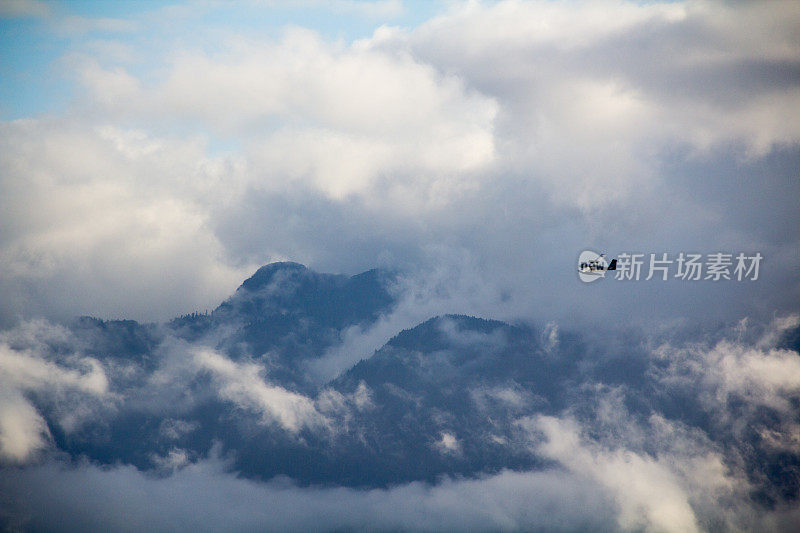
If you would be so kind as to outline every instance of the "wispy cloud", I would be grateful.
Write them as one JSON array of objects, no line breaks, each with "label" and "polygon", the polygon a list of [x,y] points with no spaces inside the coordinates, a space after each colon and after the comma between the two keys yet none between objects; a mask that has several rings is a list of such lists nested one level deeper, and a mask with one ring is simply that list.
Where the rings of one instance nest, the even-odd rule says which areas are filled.
[{"label": "wispy cloud", "polygon": [[326,425],[327,421],[315,408],[313,400],[299,394],[291,392],[281,387],[266,383],[261,376],[263,366],[252,363],[235,363],[223,355],[209,349],[196,349],[193,355],[195,364],[202,370],[209,370],[218,382],[220,396],[235,403],[238,407],[254,410],[262,415],[264,422],[276,422],[288,431],[296,432],[306,426],[316,428]]},{"label": "wispy cloud", "polygon": [[[108,381],[104,369],[97,360],[77,354],[55,360],[48,360],[40,345],[29,348],[16,349],[9,344],[9,340],[15,340],[11,334],[0,335],[0,388],[3,392],[0,396],[0,458],[15,462],[24,462],[49,445],[50,432],[47,424],[37,409],[26,396],[31,393],[58,398],[63,405],[61,409],[56,409],[57,418],[64,429],[72,429],[80,424],[84,416],[94,410],[93,400],[86,401],[85,396],[104,398],[109,392]],[[38,321],[21,334],[29,340],[38,341],[36,330],[46,329],[50,326]],[[78,393],[78,397],[69,397],[73,392]]]},{"label": "wispy cloud", "polygon": [[591,484],[567,475],[548,473],[504,473],[477,480],[445,481],[436,487],[414,482],[386,490],[357,490],[341,488],[299,488],[284,482],[263,484],[245,480],[224,472],[225,463],[212,459],[183,468],[166,478],[152,478],[126,466],[103,470],[88,465],[72,468],[49,464],[3,476],[0,481],[3,490],[11,483],[20,490],[33,489],[30,500],[15,502],[24,510],[41,509],[45,512],[31,513],[22,525],[47,529],[51,527],[101,529],[171,529],[176,524],[201,530],[228,530],[255,529],[271,531],[302,531],[324,529],[435,530],[612,530],[613,504]]}]

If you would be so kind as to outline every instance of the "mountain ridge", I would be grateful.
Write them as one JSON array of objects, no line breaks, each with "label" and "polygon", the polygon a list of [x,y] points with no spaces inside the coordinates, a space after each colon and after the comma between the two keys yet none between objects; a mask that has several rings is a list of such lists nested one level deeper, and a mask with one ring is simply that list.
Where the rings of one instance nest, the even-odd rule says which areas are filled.
[{"label": "mountain ridge", "polygon": [[[230,459],[231,468],[243,477],[267,480],[286,475],[299,485],[332,485],[373,488],[414,481],[435,482],[443,476],[476,477],[505,470],[524,471],[546,468],[553,463],[538,451],[542,436],[525,428],[541,417],[557,417],[583,424],[597,435],[613,437],[615,417],[647,434],[660,419],[703,436],[732,461],[738,460],[741,428],[718,421],[694,386],[702,380],[662,380],[674,362],[651,354],[642,339],[624,337],[613,343],[548,326],[544,328],[458,314],[437,315],[396,333],[370,355],[323,384],[309,379],[307,362],[323,357],[332,347],[342,346],[346,331],[355,324],[363,332],[396,307],[400,295],[392,290],[393,275],[377,268],[351,276],[318,273],[298,263],[273,263],[260,268],[211,313],[186,315],[160,325],[82,318],[70,325],[74,346],[60,336],[49,347],[52,359],[69,361],[73,354],[95,358],[105,370],[115,404],[79,424],[62,424],[64,399],[43,394],[33,397],[59,453],[104,465],[122,463],[158,473],[167,457],[179,456],[189,463],[217,454]],[[753,418],[739,407],[736,415],[750,421],[744,470],[762,498],[789,498],[796,492],[800,458],[774,446],[763,436],[782,429],[780,416]],[[798,327],[780,342],[796,343]],[[703,368],[704,360],[696,360],[688,368]],[[654,449],[643,440],[643,455]],[[159,410],[153,410],[154,398],[160,398]]]}]

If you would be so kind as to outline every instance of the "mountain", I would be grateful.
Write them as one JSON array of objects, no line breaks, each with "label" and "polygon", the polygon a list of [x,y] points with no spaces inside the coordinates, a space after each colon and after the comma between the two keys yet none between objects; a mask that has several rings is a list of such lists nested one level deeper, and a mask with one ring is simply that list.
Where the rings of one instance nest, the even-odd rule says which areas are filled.
[{"label": "mountain", "polygon": [[[374,353],[327,383],[319,384],[306,375],[307,363],[340,346],[349,327],[366,329],[394,309],[399,300],[396,274],[374,269],[352,277],[318,273],[298,263],[275,263],[262,267],[211,313],[185,315],[162,325],[81,317],[47,344],[47,359],[76,368],[86,368],[86,356],[99,363],[109,384],[102,396],[67,395],[55,390],[29,394],[43,417],[56,452],[104,465],[131,464],[142,470],[164,473],[212,455],[224,456],[241,476],[266,480],[285,475],[300,484],[363,487],[386,487],[410,481],[435,482],[444,475],[473,477],[508,470],[528,471],[553,466],[553,458],[539,449],[546,436],[532,429],[543,416],[571,420],[613,447],[621,427],[636,428],[638,452],[651,458],[663,453],[664,439],[651,437],[666,427],[685,440],[709,446],[729,464],[737,466],[753,486],[753,497],[769,504],[795,498],[800,484],[800,453],[776,439],[795,423],[779,401],[755,405],[748,389],[737,397],[729,382],[716,382],[706,353],[692,348],[671,357],[657,355],[647,339],[631,334],[586,341],[584,336],[553,326],[539,327],[460,315],[436,316],[397,334]],[[779,339],[780,346],[797,346],[796,326]]]},{"label": "mountain", "polygon": [[351,277],[340,275],[317,273],[298,263],[278,262],[261,267],[209,315],[195,314],[177,318],[168,324],[176,335],[189,341],[211,343],[235,359],[254,358],[270,369],[270,379],[284,387],[309,392],[316,387],[304,373],[304,362],[321,356],[330,347],[340,343],[343,332],[351,326],[369,326],[396,304],[392,291],[397,275],[384,270],[373,269]]}]

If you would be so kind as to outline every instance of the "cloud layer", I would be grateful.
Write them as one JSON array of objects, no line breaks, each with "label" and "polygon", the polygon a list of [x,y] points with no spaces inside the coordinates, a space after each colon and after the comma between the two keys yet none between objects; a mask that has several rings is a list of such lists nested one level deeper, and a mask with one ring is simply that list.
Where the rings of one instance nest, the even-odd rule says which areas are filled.
[{"label": "cloud layer", "polygon": [[[379,264],[430,271],[455,269],[466,259],[476,265],[474,282],[514,296],[492,314],[542,317],[533,299],[564,317],[577,295],[571,268],[580,249],[599,246],[611,252],[760,251],[766,256],[764,280],[757,288],[669,287],[659,314],[672,319],[692,312],[694,295],[728,304],[699,306],[698,314],[730,319],[778,308],[790,311],[799,291],[787,264],[796,255],[798,122],[797,12],[792,3],[729,5],[710,2],[647,4],[612,2],[588,5],[510,1],[460,4],[413,28],[379,26],[371,36],[353,41],[329,40],[313,30],[291,27],[265,35],[198,20],[204,12],[167,11],[132,15],[129,28],[87,29],[70,37],[60,65],[76,96],[62,111],[3,123],[0,129],[2,220],[0,238],[2,317],[6,325],[22,317],[89,314],[155,319],[213,306],[250,271],[270,260],[288,257],[324,270],[353,272]],[[654,303],[653,289],[636,286],[624,304]],[[730,317],[721,309],[755,298],[756,303]],[[17,3],[13,10],[35,14],[37,4]],[[155,51],[146,45],[148,37],[164,45]]]},{"label": "cloud layer", "polygon": [[[93,336],[37,321],[3,333],[0,372],[3,394],[0,412],[0,481],[5,525],[64,530],[93,528],[170,530],[190,524],[209,530],[263,527],[279,530],[354,528],[399,529],[701,531],[706,530],[790,530],[800,517],[791,479],[797,472],[797,403],[800,399],[800,353],[786,345],[797,334],[798,316],[792,314],[764,325],[743,322],[711,339],[686,337],[686,331],[626,340],[646,351],[615,352],[613,341],[621,332],[612,329],[609,339],[593,339],[592,357],[581,361],[582,371],[564,407],[553,411],[546,390],[521,386],[517,378],[498,382],[494,371],[473,376],[479,386],[466,391],[467,409],[482,421],[468,432],[456,422],[460,408],[442,400],[452,377],[479,367],[467,354],[503,350],[517,333],[507,329],[469,330],[453,318],[434,322],[448,347],[413,353],[421,375],[407,391],[397,386],[375,390],[361,381],[351,393],[334,381],[307,397],[276,384],[262,365],[233,359],[208,347],[165,336],[145,364],[110,356],[100,361],[84,355]],[[266,482],[248,480],[236,472],[253,438],[271,442],[276,454],[289,445],[308,451],[319,445],[327,453],[345,453],[338,438],[349,435],[363,441],[387,437],[373,433],[371,412],[383,418],[387,392],[411,407],[439,397],[430,418],[438,425],[428,446],[445,460],[456,460],[489,441],[502,454],[520,450],[538,459],[537,468],[489,473],[478,471],[467,477],[440,476],[435,483],[410,482],[383,488],[303,487],[282,476]],[[98,462],[79,455],[71,459],[59,448],[70,441],[102,446],[116,421],[139,420],[136,447],[149,455],[143,467],[121,465],[113,454]],[[542,355],[563,366],[568,358],[579,358],[575,334],[548,325],[540,330]],[[204,433],[220,421],[232,421],[209,449],[185,437]],[[420,439],[426,439],[425,418],[416,421]],[[414,453],[414,444],[396,441],[395,448]],[[396,414],[398,421],[415,419],[411,411]],[[395,340],[389,359],[406,341]],[[429,381],[440,390],[425,392]]]}]

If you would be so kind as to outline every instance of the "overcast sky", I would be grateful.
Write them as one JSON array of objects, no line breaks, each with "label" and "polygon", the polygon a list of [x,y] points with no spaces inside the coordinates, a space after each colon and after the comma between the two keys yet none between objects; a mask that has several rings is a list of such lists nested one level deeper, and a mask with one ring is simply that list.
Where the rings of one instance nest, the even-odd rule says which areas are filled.
[{"label": "overcast sky", "polygon": [[[416,290],[444,286],[452,301],[429,308],[508,319],[637,321],[653,317],[662,323],[727,320],[798,310],[800,233],[800,10],[796,2],[550,2],[252,1],[231,5],[216,2],[58,3],[12,0],[0,5],[0,325],[40,316],[59,320],[78,315],[159,320],[194,310],[213,308],[261,264],[290,259],[322,271],[354,274],[379,265],[409,272]],[[578,281],[577,258],[583,249],[619,253],[760,253],[764,256],[758,281]]]}]

